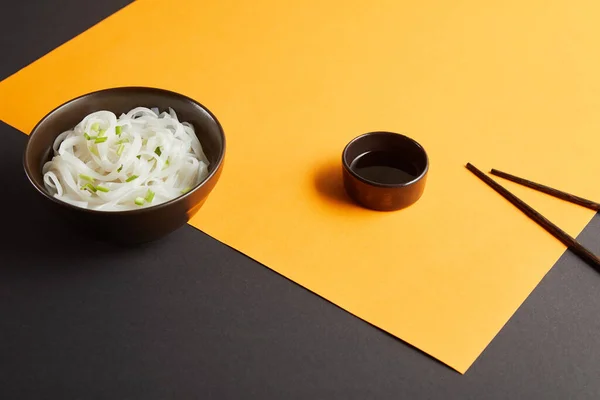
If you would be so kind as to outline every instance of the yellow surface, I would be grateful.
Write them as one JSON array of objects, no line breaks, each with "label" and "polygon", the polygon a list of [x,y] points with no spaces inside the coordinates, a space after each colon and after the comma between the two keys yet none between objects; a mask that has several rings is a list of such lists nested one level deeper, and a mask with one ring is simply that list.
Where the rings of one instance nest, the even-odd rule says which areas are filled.
[{"label": "yellow surface", "polygon": [[[564,251],[564,247],[464,168],[467,161],[484,170],[494,167],[591,198],[600,198],[598,151],[600,144],[600,3],[596,1],[511,0],[507,1],[294,1],[162,1],[140,0],[0,83],[0,118],[27,133],[42,116],[63,101],[92,90],[121,85],[149,85],[179,91],[207,105],[223,123],[230,147],[221,181],[192,224],[367,321],[408,342],[464,373]],[[354,136],[373,129],[403,132],[421,142],[430,154],[431,170],[425,194],[415,206],[399,212],[381,213],[359,209],[345,200],[339,181],[339,159],[343,146]],[[501,182],[573,235],[578,234],[594,213],[504,181]]]}]

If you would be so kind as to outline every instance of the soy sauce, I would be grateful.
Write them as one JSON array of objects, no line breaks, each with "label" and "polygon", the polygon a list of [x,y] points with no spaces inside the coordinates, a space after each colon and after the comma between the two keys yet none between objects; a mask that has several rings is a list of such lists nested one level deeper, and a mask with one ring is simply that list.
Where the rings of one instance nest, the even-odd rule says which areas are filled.
[{"label": "soy sauce", "polygon": [[350,167],[356,174],[369,181],[385,184],[400,184],[409,182],[415,179],[419,174],[417,166],[395,153],[383,151],[375,151],[365,153],[357,157],[352,163]]}]

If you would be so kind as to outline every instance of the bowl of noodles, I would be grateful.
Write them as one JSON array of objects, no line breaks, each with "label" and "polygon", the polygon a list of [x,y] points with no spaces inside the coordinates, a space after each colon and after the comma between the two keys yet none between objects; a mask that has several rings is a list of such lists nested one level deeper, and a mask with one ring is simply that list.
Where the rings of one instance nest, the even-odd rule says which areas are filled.
[{"label": "bowl of noodles", "polygon": [[36,190],[59,212],[78,229],[99,239],[128,244],[150,242],[165,236],[182,226],[201,208],[219,179],[225,155],[225,135],[217,118],[202,104],[181,94],[157,88],[145,87],[116,87],[89,93],[70,100],[56,108],[42,118],[30,133],[23,160],[26,175]]}]

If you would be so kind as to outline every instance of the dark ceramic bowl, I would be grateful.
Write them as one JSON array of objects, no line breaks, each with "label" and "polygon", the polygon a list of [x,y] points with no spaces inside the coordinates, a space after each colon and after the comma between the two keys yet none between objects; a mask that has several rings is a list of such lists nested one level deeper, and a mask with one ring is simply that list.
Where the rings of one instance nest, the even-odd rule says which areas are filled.
[{"label": "dark ceramic bowl", "polygon": [[429,167],[428,157],[423,147],[414,140],[406,136],[391,132],[372,132],[360,136],[352,140],[345,148],[342,154],[343,176],[344,186],[347,193],[355,202],[364,207],[379,211],[392,211],[408,207],[420,199],[424,191]]},{"label": "dark ceramic bowl", "polygon": [[[182,226],[199,210],[216,184],[221,174],[225,152],[225,137],[222,127],[214,115],[199,103],[183,95],[161,89],[140,87],[122,87],[103,90],[83,95],[69,101],[47,114],[34,128],[29,137],[24,156],[24,167],[26,175],[37,191],[46,199],[48,204],[64,216],[66,221],[71,222],[74,227],[101,239],[126,244],[149,242],[161,238]],[[98,211],[85,209],[65,203],[55,198],[45,189],[41,167],[52,157],[52,144],[59,134],[76,126],[87,115],[98,110],[108,110],[119,115],[139,106],[156,107],[161,111],[173,108],[181,121],[187,121],[192,124],[209,161],[209,177],[188,192],[170,201],[138,210],[122,211]]]}]

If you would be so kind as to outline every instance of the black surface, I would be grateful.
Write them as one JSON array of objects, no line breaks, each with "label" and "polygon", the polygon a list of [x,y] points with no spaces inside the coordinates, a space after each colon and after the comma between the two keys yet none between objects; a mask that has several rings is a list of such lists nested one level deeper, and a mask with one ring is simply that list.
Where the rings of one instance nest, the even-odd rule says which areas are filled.
[{"label": "black surface", "polygon": [[[599,275],[572,254],[566,253],[467,373],[462,375],[358,319],[187,225],[162,242],[131,251],[91,242],[74,235],[42,207],[43,203],[28,185],[20,167],[25,135],[0,123],[0,175],[3,222],[0,244],[0,399],[155,399],[179,398],[230,399],[600,399]],[[123,4],[119,1],[86,1],[43,5],[47,13],[33,12],[29,21],[9,17],[0,28],[1,71],[14,71],[65,39],[65,28],[73,35]],[[600,255],[600,220],[597,216],[579,239],[593,251]],[[42,6],[43,2],[27,0],[14,3],[17,8]],[[56,33],[43,24],[50,18],[60,26]],[[23,42],[23,47],[5,39],[6,35]],[[1,16],[10,4],[2,1]],[[33,44],[41,34],[43,45]]]}]

